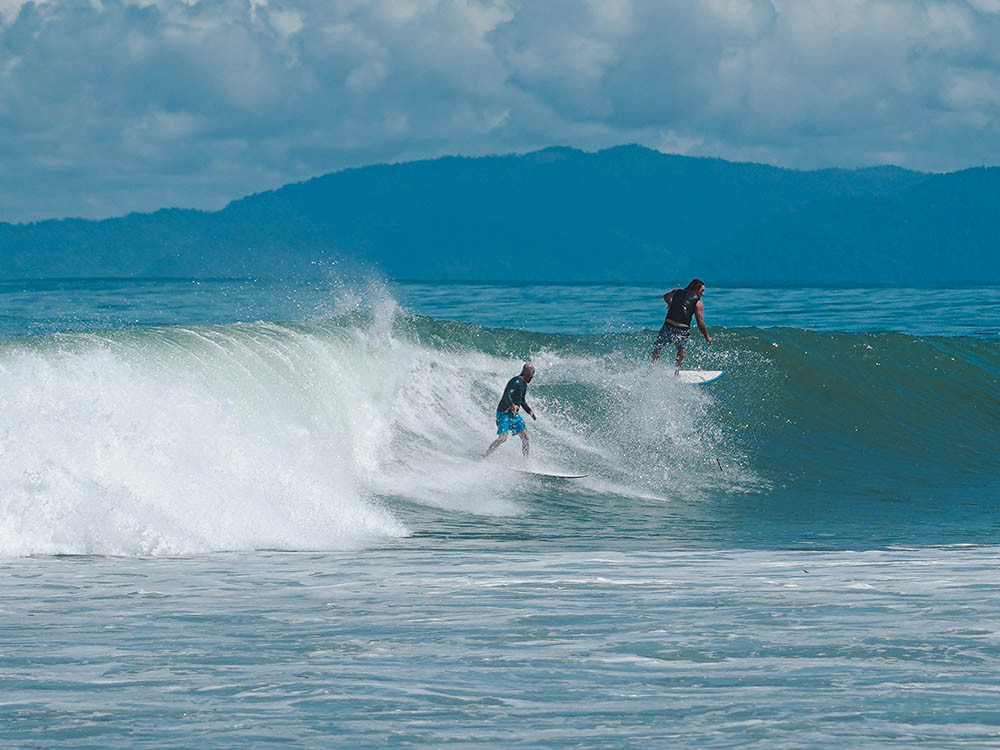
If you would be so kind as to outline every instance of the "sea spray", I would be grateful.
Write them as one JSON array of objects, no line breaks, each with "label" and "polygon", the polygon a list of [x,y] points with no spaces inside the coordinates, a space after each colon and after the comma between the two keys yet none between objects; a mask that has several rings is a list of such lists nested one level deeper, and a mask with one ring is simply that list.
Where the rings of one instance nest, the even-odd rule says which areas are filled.
[{"label": "sea spray", "polygon": [[323,360],[314,339],[291,328],[264,324],[217,327],[134,330],[109,336],[60,337],[4,350],[3,362],[5,435],[3,439],[0,552],[7,554],[51,553],[100,554],[173,554],[215,550],[269,548],[300,549],[342,547],[374,537],[403,534],[406,528],[385,509],[367,498],[358,471],[381,436],[375,428],[362,429],[356,412],[334,408],[316,385],[344,377],[339,358]]}]

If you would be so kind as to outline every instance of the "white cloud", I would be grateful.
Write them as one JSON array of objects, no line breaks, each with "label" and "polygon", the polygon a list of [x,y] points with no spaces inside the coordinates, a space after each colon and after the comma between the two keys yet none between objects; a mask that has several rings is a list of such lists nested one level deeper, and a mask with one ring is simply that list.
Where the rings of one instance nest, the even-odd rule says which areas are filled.
[{"label": "white cloud", "polygon": [[369,60],[351,70],[346,80],[346,87],[355,94],[370,93],[378,87],[386,77],[388,73],[388,68],[383,62],[376,60]]},{"label": "white cloud", "polygon": [[[17,16],[22,6],[26,4],[29,0],[0,0],[0,22],[7,23]],[[46,0],[36,0],[36,4],[41,4]]]},{"label": "white cloud", "polygon": [[521,151],[553,144],[595,148],[631,141],[672,152],[758,160],[799,168],[895,162],[915,168],[948,169],[1000,161],[1000,0],[563,0],[160,0],[42,1],[0,0],[0,219],[19,220],[71,214],[102,216],[179,204],[213,209],[244,194],[351,165],[457,153],[474,154]]},{"label": "white cloud", "polygon": [[272,26],[281,36],[286,37],[292,36],[300,31],[304,28],[304,23],[302,14],[295,10],[274,10],[267,15]]},{"label": "white cloud", "polygon": [[978,10],[985,13],[996,13],[1000,14],[1000,0],[969,0],[970,5],[971,5]]}]

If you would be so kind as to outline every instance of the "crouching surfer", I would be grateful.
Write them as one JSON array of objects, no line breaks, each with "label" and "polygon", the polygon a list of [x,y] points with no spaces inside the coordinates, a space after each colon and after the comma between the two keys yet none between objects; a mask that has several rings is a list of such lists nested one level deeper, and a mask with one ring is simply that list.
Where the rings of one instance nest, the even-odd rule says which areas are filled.
[{"label": "crouching surfer", "polygon": [[694,279],[683,289],[675,289],[663,295],[664,302],[669,306],[665,321],[658,334],[651,356],[653,363],[659,359],[662,348],[669,343],[675,345],[677,351],[675,367],[675,374],[678,373],[685,356],[687,342],[690,336],[690,324],[693,316],[698,328],[708,344],[712,345],[712,338],[709,334],[703,316],[704,308],[702,298],[706,288],[704,283],[699,279]]},{"label": "crouching surfer", "polygon": [[488,457],[507,440],[509,432],[521,437],[522,445],[523,458],[528,459],[529,449],[529,439],[525,423],[519,411],[523,410],[535,421],[536,415],[525,400],[527,385],[532,379],[536,368],[528,361],[523,365],[520,375],[514,377],[509,380],[504,390],[496,411],[497,438],[488,448],[484,457]]}]

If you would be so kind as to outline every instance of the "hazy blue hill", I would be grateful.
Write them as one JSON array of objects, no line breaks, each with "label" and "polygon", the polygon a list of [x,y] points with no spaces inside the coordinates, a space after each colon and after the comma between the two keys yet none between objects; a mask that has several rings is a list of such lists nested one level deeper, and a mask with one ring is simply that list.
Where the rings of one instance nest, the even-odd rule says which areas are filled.
[{"label": "hazy blue hill", "polygon": [[321,260],[348,258],[372,263],[394,278],[496,280],[667,281],[700,275],[716,283],[855,283],[918,284],[1000,281],[997,204],[1000,199],[1000,168],[973,169],[947,174],[924,174],[891,167],[851,170],[792,171],[765,165],[667,155],[633,145],[592,153],[556,147],[521,156],[440,159],[346,170],[237,200],[218,212],[167,210],[101,221],[63,220],[21,225],[0,224],[0,276],[8,278],[54,276],[284,276],[322,273]]}]

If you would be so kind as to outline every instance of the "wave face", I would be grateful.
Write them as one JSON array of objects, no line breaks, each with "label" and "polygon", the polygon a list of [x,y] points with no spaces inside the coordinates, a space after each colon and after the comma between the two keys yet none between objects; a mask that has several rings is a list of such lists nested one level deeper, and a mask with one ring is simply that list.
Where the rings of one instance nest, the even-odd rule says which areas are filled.
[{"label": "wave face", "polygon": [[[983,541],[999,530],[1000,464],[995,447],[1000,425],[997,391],[1000,357],[995,340],[811,332],[794,329],[719,329],[713,349],[692,349],[690,365],[728,369],[724,379],[706,388],[681,385],[646,360],[653,334],[548,335],[407,316],[388,301],[370,312],[342,314],[316,323],[177,326],[49,336],[0,344],[4,435],[0,447],[0,555],[58,554],[163,555],[229,550],[350,548],[405,535],[433,523],[485,530],[501,518],[533,523],[538,533],[639,533],[645,525],[670,525],[678,539],[713,533],[731,544],[823,542],[839,524],[882,529],[868,542],[907,543],[917,528],[920,542]],[[521,460],[514,439],[489,462],[476,461],[494,435],[493,416],[500,389],[528,357],[539,367],[528,396],[540,418],[530,425],[533,461],[537,467],[587,471],[592,476],[570,488],[525,488],[510,472]]]}]

